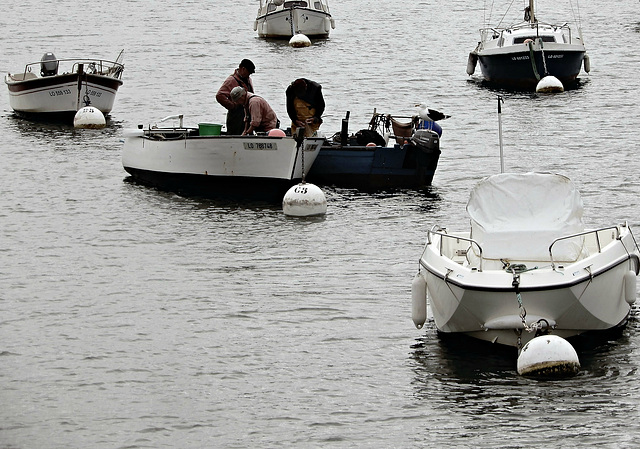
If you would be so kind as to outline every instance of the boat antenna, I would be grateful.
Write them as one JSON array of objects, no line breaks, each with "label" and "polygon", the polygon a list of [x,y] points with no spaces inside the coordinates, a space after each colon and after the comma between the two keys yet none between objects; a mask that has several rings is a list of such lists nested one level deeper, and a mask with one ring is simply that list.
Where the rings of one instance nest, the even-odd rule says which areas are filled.
[{"label": "boat antenna", "polygon": [[501,173],[504,173],[504,166],[503,147],[502,130],[501,117],[502,109],[501,105],[504,101],[502,96],[498,95],[497,97],[498,105],[498,114],[499,136],[500,159],[501,169]]}]

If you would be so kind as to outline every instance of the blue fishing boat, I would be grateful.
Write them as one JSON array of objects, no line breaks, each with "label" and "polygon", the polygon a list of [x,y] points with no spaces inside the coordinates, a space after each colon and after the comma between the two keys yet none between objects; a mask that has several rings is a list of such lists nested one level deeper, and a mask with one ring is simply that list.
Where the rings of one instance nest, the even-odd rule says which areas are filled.
[{"label": "blue fishing boat", "polygon": [[342,130],[326,140],[307,176],[309,181],[317,184],[371,191],[405,188],[422,189],[431,185],[440,156],[440,136],[443,130],[437,122],[422,119],[418,116],[410,117],[403,117],[380,114],[375,112],[368,128],[349,135],[348,130],[349,112],[342,122]]}]

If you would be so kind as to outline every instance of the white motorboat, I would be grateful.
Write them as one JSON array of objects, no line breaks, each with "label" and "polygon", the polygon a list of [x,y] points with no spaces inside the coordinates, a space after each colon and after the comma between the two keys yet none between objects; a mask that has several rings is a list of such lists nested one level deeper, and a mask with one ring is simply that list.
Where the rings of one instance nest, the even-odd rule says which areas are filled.
[{"label": "white motorboat", "polygon": [[590,331],[609,330],[625,324],[636,297],[636,278],[640,266],[638,245],[628,225],[622,224],[586,230],[582,222],[583,208],[581,197],[572,182],[564,176],[545,173],[508,174],[492,175],[479,182],[471,193],[467,208],[471,221],[470,232],[453,232],[436,225],[428,232],[427,242],[419,260],[420,270],[413,283],[413,319],[418,329],[425,323],[428,302],[437,330],[444,333],[462,333],[479,339],[520,348],[537,335],[548,333],[564,339]]},{"label": "white motorboat", "polygon": [[264,0],[260,0],[260,5],[257,16],[254,22],[254,30],[258,32],[259,37],[289,39],[298,34],[302,34],[310,38],[328,38],[331,29],[335,28],[335,23],[330,13],[327,0]]},{"label": "white motorboat", "polygon": [[123,167],[136,180],[142,183],[181,194],[236,199],[250,199],[270,201],[281,201],[285,191],[301,180],[311,167],[323,143],[325,138],[306,138],[297,141],[294,137],[268,135],[254,135],[244,136],[203,133],[203,126],[192,128],[183,126],[183,116],[170,116],[162,120],[180,118],[180,124],[176,127],[163,127],[151,126],[125,131],[122,158]]},{"label": "white motorboat", "polygon": [[118,88],[123,84],[122,75],[124,69],[122,51],[115,62],[98,59],[57,59],[53,53],[46,53],[39,62],[27,64],[21,73],[8,73],[4,79],[8,87],[12,109],[18,113],[29,115],[45,115],[55,118],[73,117],[79,109],[89,105],[96,108],[106,115],[112,110]]},{"label": "white motorboat", "polygon": [[535,13],[534,0],[529,0],[529,5],[525,10],[523,21],[510,26],[502,27],[498,25],[480,29],[481,38],[476,48],[469,54],[467,73],[472,76],[478,62],[485,81],[501,87],[530,90],[535,89],[539,81],[546,76],[554,76],[565,87],[574,86],[583,64],[586,72],[590,72],[590,65],[583,41],[581,29],[573,31],[567,22],[559,25],[539,21]]}]

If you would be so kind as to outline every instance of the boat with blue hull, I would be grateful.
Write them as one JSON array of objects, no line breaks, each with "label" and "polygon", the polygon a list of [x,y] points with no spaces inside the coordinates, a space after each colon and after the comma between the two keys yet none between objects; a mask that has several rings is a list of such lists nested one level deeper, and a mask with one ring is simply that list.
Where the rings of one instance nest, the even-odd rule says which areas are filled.
[{"label": "boat with blue hull", "polygon": [[[440,153],[440,126],[434,122],[427,123],[416,117],[395,117],[374,113],[369,128],[348,136],[348,116],[343,122],[343,129],[325,142],[307,176],[308,181],[318,184],[371,191],[404,188],[421,189],[431,185],[438,164]],[[381,128],[392,132],[376,132]],[[411,120],[408,122],[401,122],[402,118]]]},{"label": "boat with blue hull", "polygon": [[534,7],[534,1],[530,0],[524,14],[524,21],[507,27],[494,26],[481,29],[481,38],[477,46],[469,55],[467,73],[473,76],[476,67],[479,63],[484,81],[500,87],[527,90],[534,90],[540,80],[546,76],[552,76],[558,79],[565,88],[575,85],[583,65],[586,73],[590,71],[589,59],[583,41],[580,28],[576,32],[566,23],[558,25],[538,21]]}]

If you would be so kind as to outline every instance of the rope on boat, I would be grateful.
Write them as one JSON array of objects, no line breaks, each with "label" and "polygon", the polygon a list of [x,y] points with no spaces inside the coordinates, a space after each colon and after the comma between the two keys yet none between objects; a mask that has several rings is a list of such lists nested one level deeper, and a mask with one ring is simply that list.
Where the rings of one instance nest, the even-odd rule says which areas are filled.
[{"label": "rope on boat", "polygon": [[295,36],[296,33],[294,32],[293,15],[293,7],[291,7],[289,11],[290,12],[290,16],[291,34],[293,36]]},{"label": "rope on boat", "polygon": [[[305,181],[304,158],[304,150],[303,143],[305,138],[306,124],[304,128],[301,127],[297,128],[296,132],[294,136],[294,140],[296,141],[297,147],[297,152],[300,152],[301,156],[301,163],[302,177],[301,182],[304,183]],[[294,165],[294,173],[295,171],[295,163]]]},{"label": "rope on boat", "polygon": [[530,58],[532,66],[533,72],[538,82],[541,78],[538,72],[535,61],[535,56],[533,48],[533,41],[529,42]]}]

